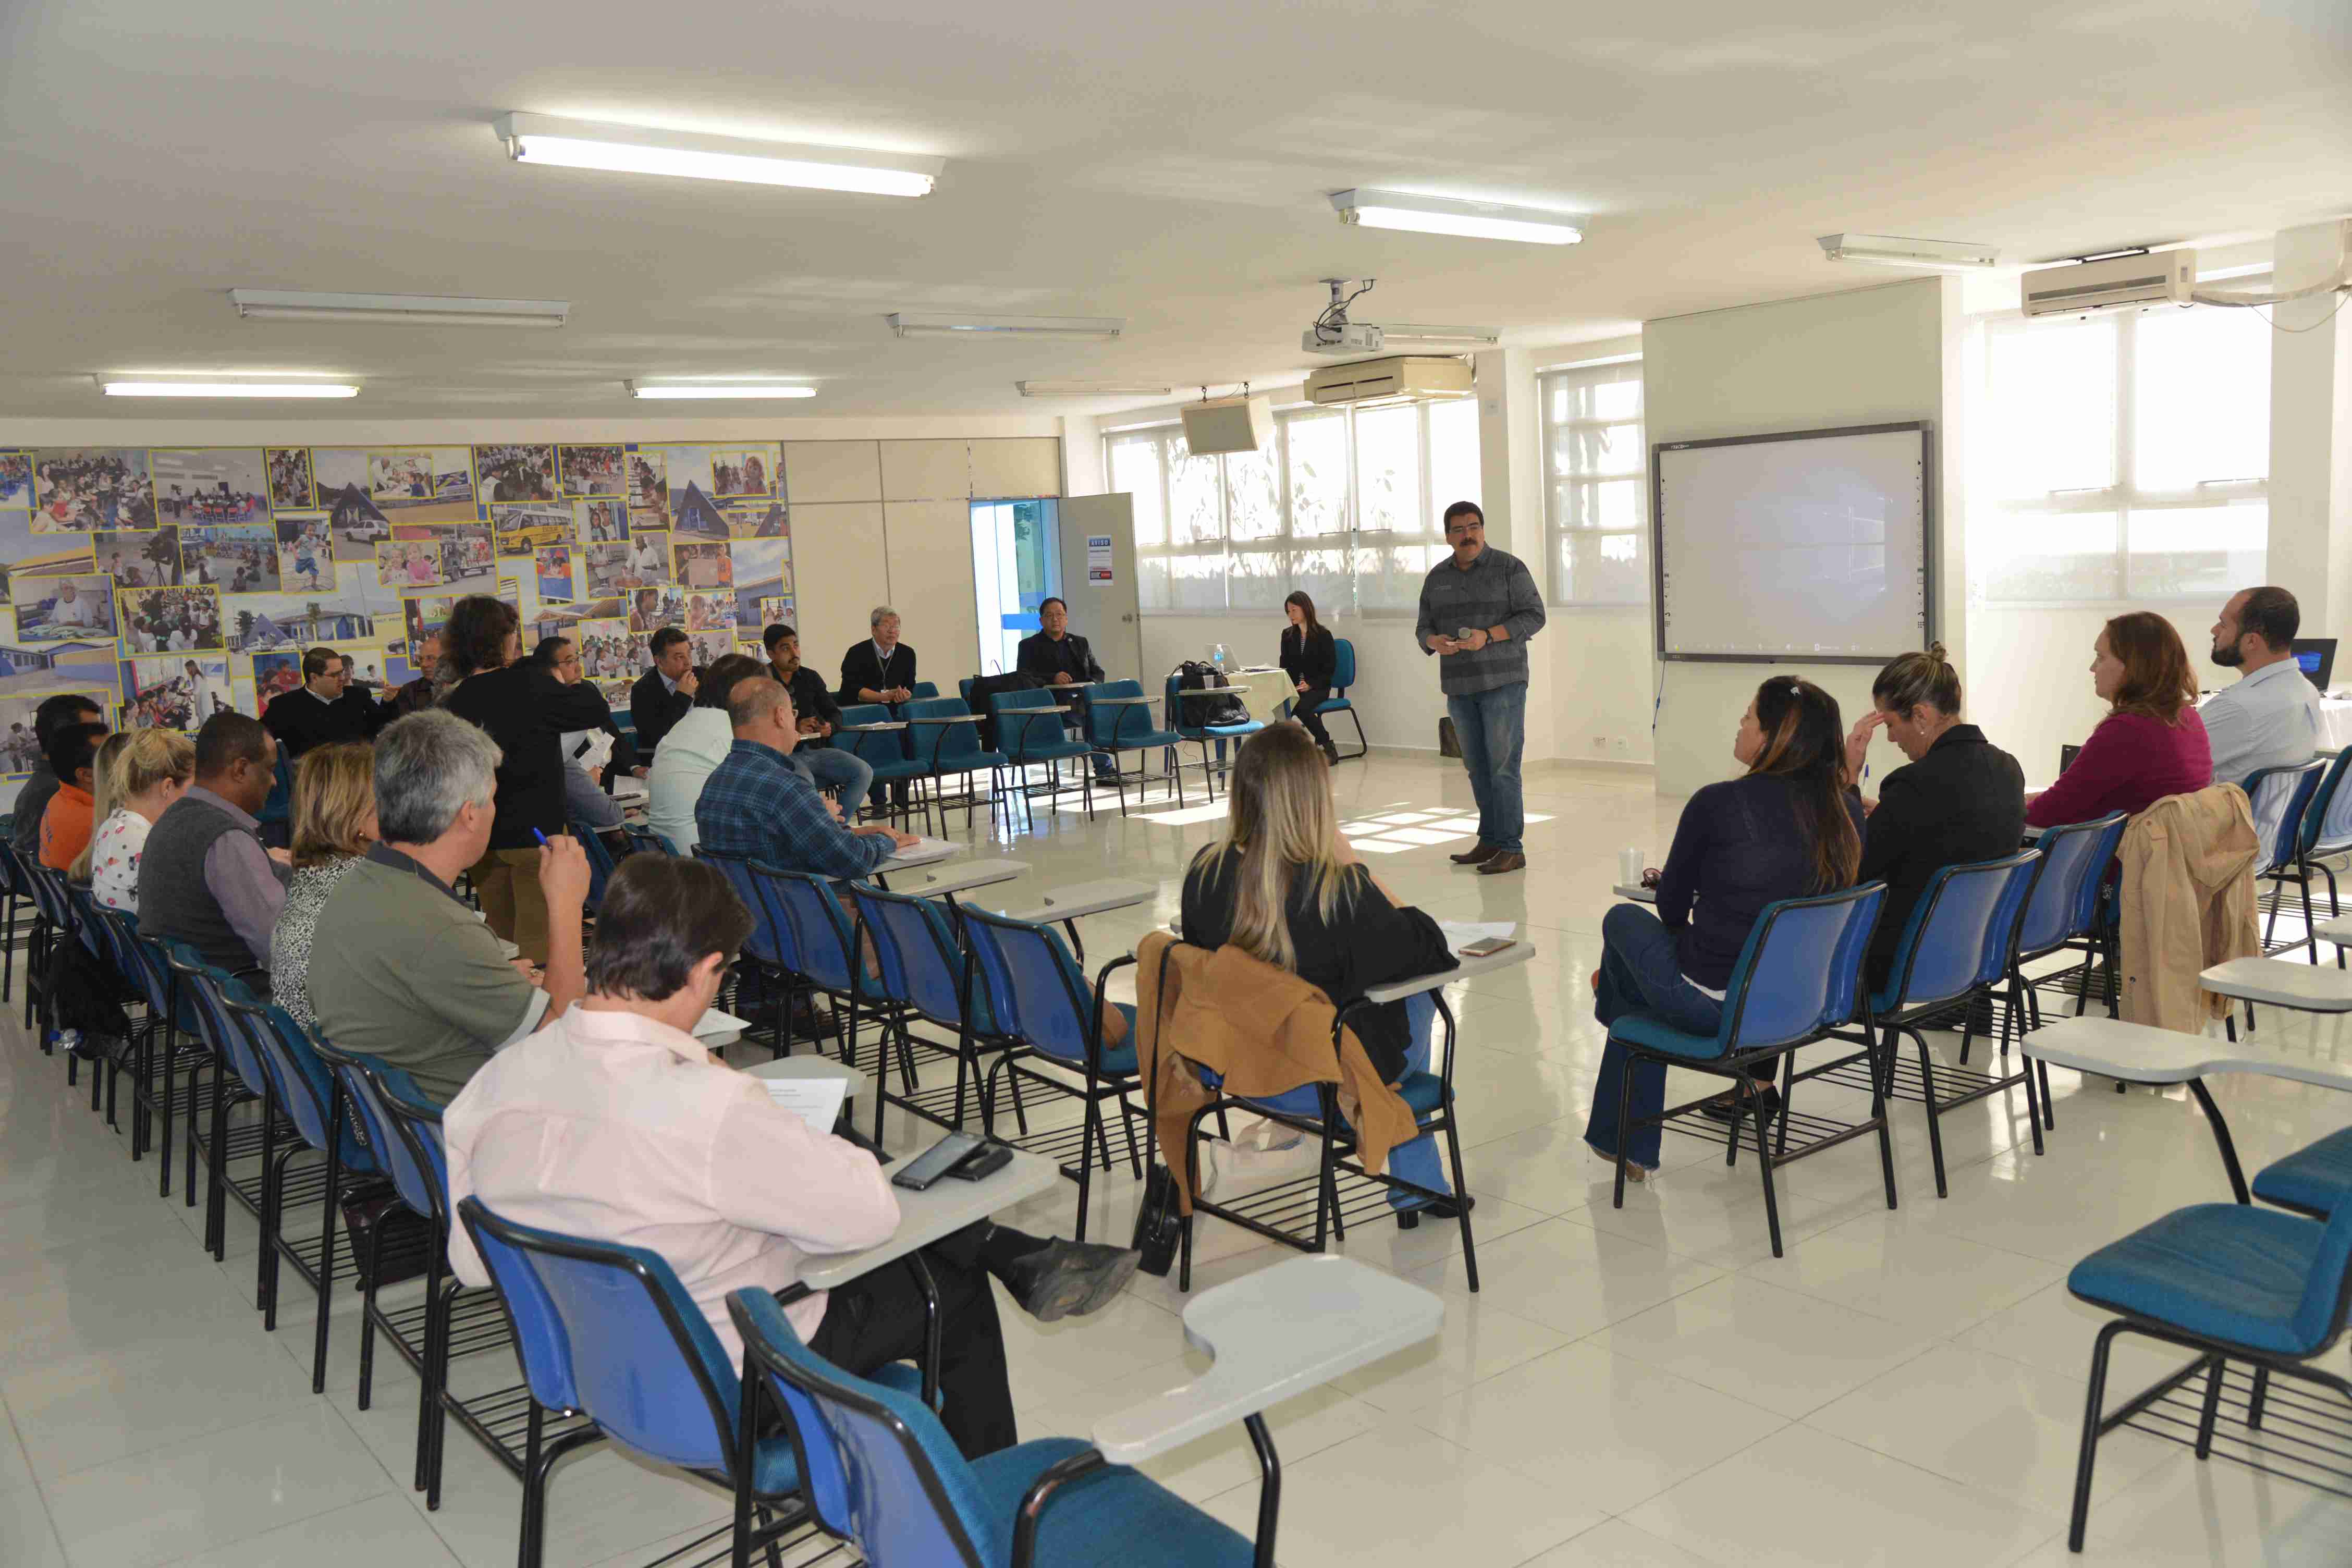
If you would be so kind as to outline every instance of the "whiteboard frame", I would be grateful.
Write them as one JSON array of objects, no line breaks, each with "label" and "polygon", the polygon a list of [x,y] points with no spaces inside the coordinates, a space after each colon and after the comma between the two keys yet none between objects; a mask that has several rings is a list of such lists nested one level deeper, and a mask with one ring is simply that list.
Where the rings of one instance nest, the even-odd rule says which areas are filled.
[{"label": "whiteboard frame", "polygon": [[1936,563],[1938,535],[1934,423],[1923,420],[1653,444],[1650,458],[1653,582],[1654,653],[1661,662],[1846,665],[1877,667],[1910,649],[1894,650],[1883,655],[1814,655],[1800,658],[1785,653],[1696,653],[1669,651],[1666,646],[1666,563],[1662,454],[1711,447],[1914,431],[1921,438],[1922,619],[1929,644],[1941,635],[1938,619]]}]

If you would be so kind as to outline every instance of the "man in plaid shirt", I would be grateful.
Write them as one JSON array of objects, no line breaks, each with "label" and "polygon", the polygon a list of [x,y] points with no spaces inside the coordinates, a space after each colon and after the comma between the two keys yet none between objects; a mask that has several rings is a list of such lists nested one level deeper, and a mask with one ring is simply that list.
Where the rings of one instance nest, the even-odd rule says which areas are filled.
[{"label": "man in plaid shirt", "polygon": [[916,837],[877,824],[854,828],[843,825],[836,807],[786,760],[799,738],[795,715],[786,688],[772,679],[746,679],[736,683],[727,708],[735,736],[728,755],[705,781],[694,809],[701,847],[715,853],[748,857],[782,869],[853,879],[864,878],[892,854],[917,842]]}]

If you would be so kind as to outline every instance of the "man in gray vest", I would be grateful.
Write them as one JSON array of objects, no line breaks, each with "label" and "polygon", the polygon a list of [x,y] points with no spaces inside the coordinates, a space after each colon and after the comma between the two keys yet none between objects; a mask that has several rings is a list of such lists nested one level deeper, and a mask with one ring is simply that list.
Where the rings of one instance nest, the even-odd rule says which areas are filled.
[{"label": "man in gray vest", "polygon": [[212,966],[236,975],[267,994],[270,939],[290,875],[284,851],[264,849],[256,814],[266,805],[275,781],[276,742],[258,721],[242,714],[220,711],[205,721],[196,735],[194,783],[155,822],[142,852],[139,872],[138,920],[142,935],[186,942]]},{"label": "man in gray vest", "polygon": [[1480,817],[1478,839],[1471,850],[1451,857],[1458,864],[1475,865],[1483,875],[1514,872],[1525,868],[1521,768],[1528,667],[1526,643],[1547,620],[1541,595],[1526,563],[1486,544],[1483,512],[1475,503],[1465,500],[1449,505],[1443,521],[1452,555],[1428,572],[1421,595],[1415,637],[1426,652],[1440,655],[1441,688],[1460,743]]}]

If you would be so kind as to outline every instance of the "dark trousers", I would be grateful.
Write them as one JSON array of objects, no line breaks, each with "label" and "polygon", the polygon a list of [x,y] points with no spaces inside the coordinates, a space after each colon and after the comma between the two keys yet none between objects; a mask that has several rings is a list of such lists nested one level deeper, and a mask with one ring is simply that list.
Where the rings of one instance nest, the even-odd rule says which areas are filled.
[{"label": "dark trousers", "polygon": [[[1014,1446],[1018,1440],[997,1303],[980,1259],[979,1226],[944,1238],[921,1251],[939,1294],[941,1331],[940,1385],[943,1397],[941,1425],[964,1456],[971,1459]],[[925,1296],[910,1264],[893,1264],[831,1292],[825,1314],[808,1348],[844,1371],[864,1376],[895,1361],[922,1363],[926,1317]]]},{"label": "dark trousers", "polygon": [[1319,746],[1328,752],[1336,750],[1318,710],[1322,703],[1329,700],[1330,689],[1327,686],[1310,688],[1296,696],[1292,713]]}]

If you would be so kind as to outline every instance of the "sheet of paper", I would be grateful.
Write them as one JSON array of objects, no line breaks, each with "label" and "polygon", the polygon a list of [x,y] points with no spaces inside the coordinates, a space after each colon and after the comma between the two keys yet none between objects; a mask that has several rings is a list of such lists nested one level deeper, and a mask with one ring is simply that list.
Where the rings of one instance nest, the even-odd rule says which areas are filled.
[{"label": "sheet of paper", "polygon": [[830,1136],[845,1098],[849,1083],[841,1078],[806,1078],[772,1079],[761,1080],[773,1103],[800,1116],[813,1132]]},{"label": "sheet of paper", "polygon": [[963,847],[952,841],[921,836],[916,844],[898,852],[886,864],[885,868],[898,868],[926,864],[947,858],[959,852]]},{"label": "sheet of paper", "polygon": [[1517,926],[1515,922],[1475,922],[1438,921],[1449,949],[1458,953],[1464,947],[1486,939],[1516,940]]}]

